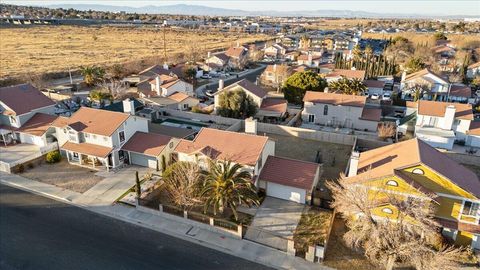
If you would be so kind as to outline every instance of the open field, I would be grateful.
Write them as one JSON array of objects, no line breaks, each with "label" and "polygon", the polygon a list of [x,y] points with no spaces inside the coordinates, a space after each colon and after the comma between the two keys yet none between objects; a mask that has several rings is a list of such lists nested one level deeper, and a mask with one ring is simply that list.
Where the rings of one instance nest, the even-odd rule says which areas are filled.
[{"label": "open field", "polygon": [[[62,26],[41,26],[25,28],[6,28],[0,29],[1,40],[0,45],[0,65],[4,68],[0,69],[0,77],[16,77],[26,74],[38,74],[56,72],[65,72],[70,68],[74,70],[83,65],[108,65],[137,60],[147,59],[148,64],[152,63],[148,59],[155,58],[159,64],[160,56],[163,56],[163,30],[153,27],[112,27],[108,26],[96,27]],[[242,43],[269,38],[264,35],[253,35],[233,33],[211,33],[166,29],[166,40],[167,54],[169,58],[177,57],[176,54],[192,52],[203,53],[207,51],[229,47],[238,41]]]},{"label": "open field", "polygon": [[[397,36],[401,36],[408,39],[414,44],[424,44],[432,41],[433,33],[426,33],[404,32],[399,33],[363,33],[362,38],[388,39],[391,37],[393,38]],[[471,35],[463,34],[446,34],[447,38],[454,44],[459,47],[462,47],[462,45],[475,41],[480,42],[480,35],[476,35],[470,34]]]}]

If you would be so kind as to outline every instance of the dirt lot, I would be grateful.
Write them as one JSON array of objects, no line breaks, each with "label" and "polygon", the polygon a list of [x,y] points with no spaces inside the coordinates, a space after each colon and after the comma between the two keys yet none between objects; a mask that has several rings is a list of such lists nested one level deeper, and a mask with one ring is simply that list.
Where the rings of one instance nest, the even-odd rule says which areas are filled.
[{"label": "dirt lot", "polygon": [[[159,28],[151,27],[111,27],[107,26],[99,27],[59,26],[38,26],[26,28],[8,28],[0,29],[1,40],[0,45],[0,65],[7,68],[0,69],[0,77],[9,76],[17,76],[25,73],[66,72],[70,68],[74,70],[82,65],[123,63],[129,61],[155,57],[163,55],[163,33]],[[185,30],[167,30],[166,37],[167,57],[172,57],[178,53],[186,53],[193,51],[199,54],[208,50],[230,47],[238,41],[242,43],[265,39],[266,35],[253,35],[230,33],[202,33]]]},{"label": "dirt lot", "polygon": [[96,171],[81,167],[69,164],[66,160],[62,160],[60,163],[52,164],[43,163],[39,165],[35,164],[34,168],[30,168],[27,164],[25,167],[25,172],[21,173],[20,175],[27,178],[48,184],[71,190],[76,192],[83,193],[95,185],[104,178],[94,175]]}]

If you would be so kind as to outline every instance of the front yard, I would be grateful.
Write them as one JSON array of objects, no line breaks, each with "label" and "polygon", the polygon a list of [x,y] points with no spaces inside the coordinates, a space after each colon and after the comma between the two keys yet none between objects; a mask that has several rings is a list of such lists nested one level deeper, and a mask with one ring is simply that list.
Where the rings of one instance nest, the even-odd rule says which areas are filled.
[{"label": "front yard", "polygon": [[332,217],[332,212],[324,209],[314,207],[310,207],[304,211],[298,224],[293,237],[295,242],[295,248],[297,252],[304,253],[307,251],[309,246],[313,246],[317,245],[324,246],[326,243],[329,235]]},{"label": "front yard", "polygon": [[27,178],[44,183],[53,185],[73,191],[83,193],[105,178],[95,175],[96,171],[70,164],[64,159],[58,163],[52,164],[48,164],[44,161],[38,162],[32,162],[24,164],[24,171],[18,174]]}]

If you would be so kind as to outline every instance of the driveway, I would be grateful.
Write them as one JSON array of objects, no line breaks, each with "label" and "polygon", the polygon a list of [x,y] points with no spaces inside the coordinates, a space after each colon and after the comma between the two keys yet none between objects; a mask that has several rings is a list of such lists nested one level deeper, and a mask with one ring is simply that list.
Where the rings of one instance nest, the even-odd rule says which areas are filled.
[{"label": "driveway", "polygon": [[279,199],[271,197],[266,197],[264,201],[257,211],[251,224],[247,229],[245,237],[246,239],[278,249],[286,251],[288,239],[292,239],[295,230],[299,222],[305,206],[294,202]]},{"label": "driveway", "polygon": [[38,154],[40,151],[40,147],[32,144],[18,144],[14,145],[10,145],[6,147],[2,145],[1,147],[0,145],[0,161],[2,161],[8,163],[15,163],[20,160],[26,159],[30,156],[34,156]]}]

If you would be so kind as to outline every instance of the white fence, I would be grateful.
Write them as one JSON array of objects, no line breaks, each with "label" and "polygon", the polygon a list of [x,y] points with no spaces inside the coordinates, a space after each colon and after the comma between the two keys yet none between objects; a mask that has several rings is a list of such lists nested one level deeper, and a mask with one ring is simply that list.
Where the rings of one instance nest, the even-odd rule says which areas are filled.
[{"label": "white fence", "polygon": [[52,142],[54,143],[50,143],[45,146],[39,148],[39,151],[32,153],[32,154],[21,159],[16,160],[9,163],[2,161],[0,161],[0,171],[11,173],[11,169],[16,166],[22,164],[26,163],[30,161],[40,157],[51,151],[58,150],[58,143],[56,142]]}]

